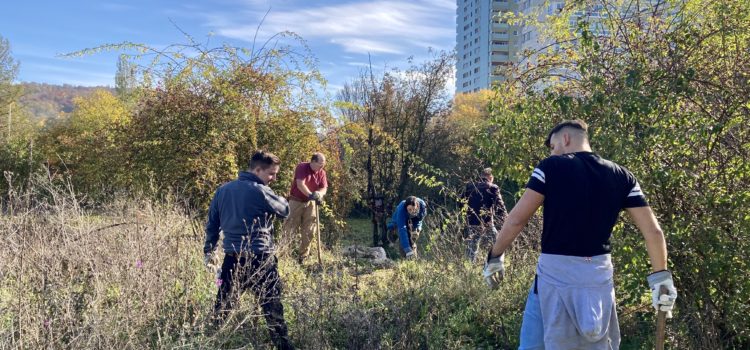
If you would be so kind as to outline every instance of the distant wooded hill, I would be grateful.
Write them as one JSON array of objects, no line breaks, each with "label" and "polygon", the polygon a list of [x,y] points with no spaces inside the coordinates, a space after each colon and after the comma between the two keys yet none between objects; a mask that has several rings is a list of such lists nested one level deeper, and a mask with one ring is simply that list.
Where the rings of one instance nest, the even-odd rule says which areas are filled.
[{"label": "distant wooded hill", "polygon": [[43,83],[21,83],[23,90],[23,94],[20,99],[20,103],[34,120],[42,120],[59,118],[64,116],[72,111],[74,107],[73,101],[75,97],[85,96],[98,89],[105,89],[114,92],[114,89],[109,87],[91,87],[66,85],[55,85]]}]

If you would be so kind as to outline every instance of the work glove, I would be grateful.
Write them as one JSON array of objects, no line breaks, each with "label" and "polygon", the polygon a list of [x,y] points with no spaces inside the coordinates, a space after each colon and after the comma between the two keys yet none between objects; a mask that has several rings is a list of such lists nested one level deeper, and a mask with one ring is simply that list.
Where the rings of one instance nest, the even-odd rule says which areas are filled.
[{"label": "work glove", "polygon": [[323,196],[320,192],[316,191],[310,194],[309,199],[314,200],[319,203],[320,202],[322,201],[323,197]]},{"label": "work glove", "polygon": [[[652,292],[652,304],[656,311],[663,311],[667,312],[667,318],[671,318],[672,316],[671,312],[674,306],[674,303],[677,297],[677,292],[674,286],[671,272],[667,270],[664,270],[655,272],[647,276],[647,280]],[[667,293],[660,296],[660,290],[662,286],[666,287]]]},{"label": "work glove", "polygon": [[222,270],[220,266],[214,261],[214,254],[210,252],[204,255],[204,264],[209,270],[213,270],[215,274],[215,278],[218,280],[220,278]]},{"label": "work glove", "polygon": [[488,286],[492,289],[496,289],[498,287],[504,276],[505,271],[504,266],[504,254],[497,257],[492,257],[490,249],[483,271],[483,277]]}]

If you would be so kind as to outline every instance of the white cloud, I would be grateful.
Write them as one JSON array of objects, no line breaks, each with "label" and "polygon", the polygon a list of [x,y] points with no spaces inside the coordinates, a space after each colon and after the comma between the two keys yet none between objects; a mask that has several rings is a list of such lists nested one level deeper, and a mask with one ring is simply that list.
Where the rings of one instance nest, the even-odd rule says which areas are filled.
[{"label": "white cloud", "polygon": [[[216,28],[217,34],[231,38],[252,42],[258,30],[260,38],[267,38],[276,33],[284,31],[292,31],[307,39],[322,39],[339,46],[346,52],[361,54],[374,53],[399,54],[414,50],[416,44],[421,50],[428,46],[445,49],[452,49],[452,40],[455,36],[455,5],[453,1],[444,0],[436,1],[432,0],[400,1],[379,0],[375,1],[346,3],[324,6],[316,6],[309,3],[299,4],[288,11],[272,9],[267,13],[258,7],[242,13],[230,14],[210,14],[206,16],[210,26]],[[265,14],[263,23],[259,28],[257,24]]]},{"label": "white cloud", "polygon": [[370,67],[370,64],[366,62],[347,62],[347,65],[357,67],[363,67],[367,68]]},{"label": "white cloud", "polygon": [[354,53],[360,53],[375,52],[397,54],[402,54],[403,52],[398,46],[382,42],[384,41],[356,38],[342,38],[338,39],[332,39],[330,43],[336,44],[343,47],[344,51]]}]

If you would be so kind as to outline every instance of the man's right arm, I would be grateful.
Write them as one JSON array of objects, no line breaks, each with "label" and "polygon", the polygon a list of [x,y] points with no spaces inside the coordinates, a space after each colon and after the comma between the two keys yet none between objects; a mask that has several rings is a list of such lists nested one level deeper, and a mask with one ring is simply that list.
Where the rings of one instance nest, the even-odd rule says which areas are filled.
[{"label": "man's right arm", "polygon": [[652,293],[652,304],[657,311],[662,311],[666,312],[666,317],[671,319],[671,314],[677,295],[677,291],[674,285],[673,277],[671,272],[667,270],[667,251],[666,244],[663,233],[654,214],[649,206],[640,206],[636,207],[625,208],[644,237],[647,250],[652,266],[652,273],[647,276],[647,280]]},{"label": "man's right arm", "polygon": [[500,230],[496,236],[495,243],[492,248],[490,256],[497,257],[504,253],[526,225],[530,219],[537,210],[544,202],[545,196],[528,187],[505,220]]},{"label": "man's right arm", "polygon": [[277,195],[271,188],[263,185],[262,190],[264,196],[265,202],[267,206],[266,211],[275,215],[279,217],[284,218],[288,217],[289,213],[289,205],[287,200],[282,196]]},{"label": "man's right arm", "polygon": [[653,212],[649,206],[626,208],[626,210],[644,237],[645,243],[650,260],[653,272],[667,270],[667,251],[666,244],[663,233]]},{"label": "man's right arm", "polygon": [[219,190],[217,190],[210,204],[207,223],[205,227],[206,236],[204,246],[204,254],[209,254],[213,252],[219,239],[220,224],[220,211],[218,206],[220,194]]},{"label": "man's right arm", "polygon": [[305,163],[299,163],[295,169],[294,176],[294,184],[297,188],[305,197],[309,197],[312,193],[306,185],[304,180],[308,175],[305,169]]},{"label": "man's right arm", "polygon": [[297,187],[306,197],[310,197],[310,196],[312,193],[313,192],[309,190],[305,183],[304,179],[295,179],[295,182]]}]

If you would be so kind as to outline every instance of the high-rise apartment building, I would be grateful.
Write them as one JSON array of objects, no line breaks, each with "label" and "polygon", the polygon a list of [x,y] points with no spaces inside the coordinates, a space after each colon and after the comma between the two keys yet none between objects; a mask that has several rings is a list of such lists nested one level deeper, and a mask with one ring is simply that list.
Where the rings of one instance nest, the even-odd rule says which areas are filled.
[{"label": "high-rise apartment building", "polygon": [[[565,0],[457,0],[457,23],[456,50],[457,56],[456,79],[456,93],[471,92],[492,87],[493,83],[502,81],[506,79],[498,69],[501,66],[518,63],[522,55],[533,66],[537,57],[534,53],[544,49],[554,43],[547,39],[540,37],[539,29],[534,22],[543,23],[550,16],[558,15],[565,5]],[[601,24],[608,14],[602,3],[593,3],[582,9],[572,13],[567,20],[574,29],[578,20],[585,19],[589,26],[589,30],[597,36],[610,36],[609,31]],[[637,14],[645,17],[659,15],[654,9],[662,1],[656,0],[642,0],[637,7],[629,6],[621,10],[631,15]],[[508,11],[525,19],[535,18],[535,20],[524,20],[517,24],[510,25],[502,18]]]},{"label": "high-rise apartment building", "polygon": [[536,14],[541,22],[547,16],[556,13],[564,5],[564,0],[457,0],[457,24],[456,51],[457,55],[456,84],[456,92],[470,92],[490,88],[494,82],[500,82],[506,78],[497,69],[502,66],[518,62],[519,56],[524,50],[537,50],[545,44],[540,42],[537,28],[532,25],[510,25],[502,18],[504,14],[510,12],[517,15],[530,16]]},{"label": "high-rise apartment building", "polygon": [[517,51],[516,41],[518,30],[501,19],[503,13],[510,11],[514,12],[517,8],[517,2],[513,0],[457,0],[457,25],[456,48],[457,59],[456,80],[456,92],[469,92],[489,88],[494,81],[502,81],[504,77],[493,74],[498,66],[510,64],[514,62]]},{"label": "high-rise apartment building", "polygon": [[[526,17],[535,17],[539,22],[544,22],[546,17],[555,15],[564,7],[564,0],[517,0],[516,14]],[[550,43],[540,40],[538,27],[531,25],[519,26],[517,42],[520,51],[527,50],[535,51]]]}]

